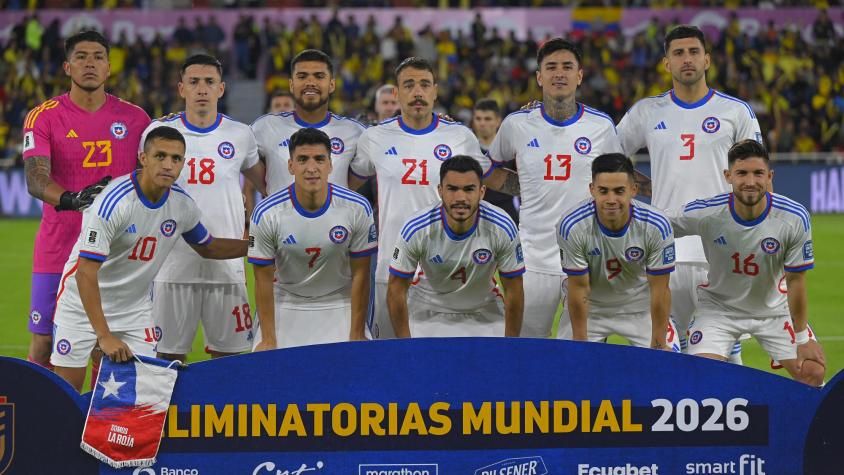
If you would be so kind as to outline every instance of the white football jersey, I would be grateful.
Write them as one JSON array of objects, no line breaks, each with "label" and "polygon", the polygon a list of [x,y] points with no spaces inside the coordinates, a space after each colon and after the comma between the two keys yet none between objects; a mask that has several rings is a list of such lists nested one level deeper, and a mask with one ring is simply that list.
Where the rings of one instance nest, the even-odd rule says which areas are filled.
[{"label": "white football jersey", "polygon": [[797,272],[813,268],[814,257],[809,213],[802,205],[782,195],[768,194],[766,198],[768,205],[763,214],[753,221],[743,221],[734,211],[732,193],[689,202],[684,208],[668,211],[676,236],[700,235],[709,266],[708,284],[700,287],[698,291],[701,307],[728,316],[746,318],[768,317],[789,314],[784,272]]},{"label": "white football jersey", "polygon": [[674,270],[675,253],[673,231],[667,218],[653,207],[633,199],[631,204],[630,219],[625,227],[617,232],[610,231],[601,224],[597,218],[595,201],[590,199],[582,202],[567,213],[557,225],[557,239],[563,271],[568,275],[578,275],[589,274],[590,292],[589,298],[590,314],[607,316],[650,312],[650,295],[646,274],[655,275],[668,273]]},{"label": "white football jersey", "polygon": [[558,275],[562,274],[558,264],[558,249],[555,243],[555,225],[562,214],[574,204],[589,197],[592,161],[599,155],[621,151],[613,121],[608,115],[578,103],[577,113],[565,122],[556,121],[546,115],[543,106],[510,114],[502,123],[489,152],[493,162],[516,161],[521,191],[520,234],[524,249],[526,265],[529,270]]},{"label": "white football jersey", "polygon": [[[255,166],[259,161],[255,139],[250,127],[219,113],[214,124],[206,128],[199,128],[189,123],[184,112],[168,120],[154,120],[142,134],[141,148],[147,135],[151,130],[161,126],[168,126],[176,129],[184,136],[186,143],[185,164],[177,181],[180,187],[189,193],[201,210],[203,221],[212,235],[227,238],[242,239],[245,225],[245,214],[240,177],[242,171]],[[155,279],[156,282],[180,283],[246,283],[243,259],[218,260],[204,259],[183,242],[179,242],[175,247]]]},{"label": "white football jersey", "polygon": [[[631,156],[643,147],[647,147],[650,157],[652,185],[652,205],[663,210],[678,207],[693,200],[728,192],[730,188],[722,173],[728,168],[727,153],[732,145],[744,139],[753,139],[762,143],[760,127],[755,114],[748,103],[711,89],[705,97],[693,104],[685,103],[674,96],[673,90],[660,95],[640,100],[627,112],[618,125],[618,132],[624,152]],[[703,248],[698,237],[677,238],[677,257],[679,262],[704,262]]]},{"label": "white football jersey", "polygon": [[412,278],[419,265],[426,276],[412,289],[414,297],[442,312],[455,313],[475,311],[500,296],[495,280],[496,270],[503,277],[516,277],[526,272],[516,225],[504,210],[481,201],[476,222],[469,231],[461,235],[456,234],[448,227],[442,203],[438,202],[424,208],[405,223],[396,242],[389,271],[393,275],[404,278]]},{"label": "white football jersey", "polygon": [[308,212],[298,203],[293,185],[268,197],[256,206],[251,219],[248,259],[253,265],[276,265],[276,299],[291,308],[313,309],[342,307],[350,304],[351,276],[349,258],[369,256],[377,252],[377,233],[372,214],[372,208],[364,197],[348,189],[330,183],[326,204],[317,212]]},{"label": "white football jersey", "polygon": [[[481,151],[479,142],[470,129],[458,123],[442,119],[435,115],[431,125],[423,130],[410,129],[399,117],[387,120],[374,127],[369,128],[362,134],[358,143],[358,160],[351,165],[355,173],[362,176],[377,175],[379,218],[379,235],[384,247],[388,249],[396,242],[400,230],[408,218],[422,208],[439,199],[438,191],[440,164],[454,155],[467,155],[477,159],[486,175],[492,171],[492,163]],[[386,283],[388,279],[388,268],[390,261],[390,253],[379,253],[376,282]]]},{"label": "white football jersey", "polygon": [[152,327],[150,290],[153,279],[177,242],[183,240],[195,244],[208,244],[212,238],[200,221],[200,213],[198,207],[182,188],[175,184],[157,203],[152,203],[139,191],[137,171],[112,181],[83,213],[82,231],[65,266],[57,298],[56,325],[86,331],[93,331],[79,296],[76,274],[79,256],[103,262],[98,277],[102,308],[111,331],[122,331]]},{"label": "white football jersey", "polygon": [[316,128],[326,133],[331,140],[331,157],[333,170],[329,176],[329,181],[344,187],[348,186],[348,173],[350,165],[356,159],[358,138],[366,127],[356,120],[329,113],[324,120],[313,124],[305,121],[292,112],[263,115],[255,120],[251,126],[257,140],[259,154],[266,159],[266,174],[267,192],[271,194],[286,188],[294,182],[294,177],[288,172],[289,148],[289,139],[292,134],[303,128]]}]

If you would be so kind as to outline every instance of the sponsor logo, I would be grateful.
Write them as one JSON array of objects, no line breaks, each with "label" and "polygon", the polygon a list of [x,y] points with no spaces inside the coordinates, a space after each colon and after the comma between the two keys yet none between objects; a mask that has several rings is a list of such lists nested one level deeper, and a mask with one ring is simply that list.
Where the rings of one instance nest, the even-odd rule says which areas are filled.
[{"label": "sponsor logo", "polygon": [[697,344],[701,342],[702,340],[702,332],[698,330],[692,333],[688,341],[692,344]]},{"label": "sponsor logo", "polygon": [[334,154],[340,154],[344,152],[345,148],[345,144],[339,137],[334,137],[330,139],[331,151]]},{"label": "sponsor logo", "polygon": [[577,475],[602,475],[606,474],[619,475],[661,475],[659,472],[659,466],[656,464],[645,465],[641,466],[628,463],[622,466],[591,466],[588,464],[578,464],[577,469]]},{"label": "sponsor logo", "polygon": [[812,260],[814,256],[813,251],[813,244],[811,240],[804,242],[803,249],[803,256],[804,260]]},{"label": "sponsor logo", "polygon": [[166,237],[171,237],[175,233],[177,226],[176,221],[172,219],[168,219],[162,223],[160,229],[162,234]]},{"label": "sponsor logo", "polygon": [[538,140],[535,138],[534,138],[526,145],[529,147],[535,148],[539,148],[540,146]]},{"label": "sponsor logo", "polygon": [[549,473],[544,461],[541,456],[532,456],[528,457],[523,457],[506,459],[478,469],[473,473],[476,475],[544,475]]},{"label": "sponsor logo", "polygon": [[128,130],[125,124],[121,122],[115,122],[111,124],[110,129],[111,134],[115,139],[122,140],[127,136]]},{"label": "sponsor logo", "polygon": [[86,232],[87,238],[87,244],[95,247],[99,247],[98,244],[98,231],[89,228]]},{"label": "sponsor logo", "polygon": [[444,144],[440,144],[435,147],[433,152],[435,157],[439,160],[443,161],[451,158],[452,154],[452,150],[448,145]]},{"label": "sponsor logo", "polygon": [[131,224],[125,231],[127,233],[133,234],[137,232],[135,224]]},{"label": "sponsor logo", "polygon": [[15,403],[9,403],[6,396],[0,396],[0,474],[6,473],[12,462],[14,456],[15,428]]},{"label": "sponsor logo", "polygon": [[719,245],[726,245],[727,243],[727,242],[724,236],[719,236],[717,239],[713,240],[713,242]]},{"label": "sponsor logo", "polygon": [[41,314],[37,310],[33,310],[30,315],[30,316],[32,323],[37,324],[41,321]]},{"label": "sponsor logo", "polygon": [[163,466],[158,468],[158,473],[154,468],[148,467],[140,467],[135,469],[132,473],[132,475],[200,475],[200,471],[195,468],[172,468]]},{"label": "sponsor logo", "polygon": [[385,155],[398,155],[396,148],[393,146],[394,147],[390,147],[385,153]]},{"label": "sponsor logo", "polygon": [[492,257],[492,253],[489,249],[480,248],[482,249],[475,250],[472,255],[472,258],[475,263],[481,265],[488,263]]},{"label": "sponsor logo", "polygon": [[358,475],[438,475],[438,464],[400,464],[360,464],[358,467]]},{"label": "sponsor logo", "polygon": [[599,248],[595,247],[595,248],[587,252],[587,255],[592,256],[600,256],[601,254],[601,252]]},{"label": "sponsor logo", "polygon": [[394,250],[393,255],[393,259],[398,259],[400,251],[398,247],[397,246]]},{"label": "sponsor logo", "polygon": [[332,228],[329,233],[329,237],[331,241],[337,244],[341,244],[347,240],[349,234],[348,230],[344,227],[339,225]]},{"label": "sponsor logo", "polygon": [[626,248],[625,254],[625,258],[630,262],[635,262],[641,260],[644,256],[644,250],[638,247],[634,247]]},{"label": "sponsor logo", "polygon": [[675,259],[675,245],[671,244],[663,250],[663,264],[669,264],[674,263]]},{"label": "sponsor logo", "polygon": [[765,460],[753,454],[742,454],[737,460],[718,462],[696,462],[686,463],[684,473],[688,475],[709,474],[714,474],[718,473],[723,474],[750,475],[766,475]]},{"label": "sponsor logo", "polygon": [[369,243],[376,242],[378,237],[377,226],[373,223],[370,227],[369,231],[368,240]]},{"label": "sponsor logo", "polygon": [[248,246],[251,248],[254,248],[255,246],[255,236],[250,234],[249,237],[249,242]]},{"label": "sponsor logo", "polygon": [[521,263],[524,261],[523,250],[521,244],[516,245],[516,257],[517,263]]},{"label": "sponsor logo", "polygon": [[322,461],[317,461],[313,466],[303,463],[297,467],[287,467],[283,469],[281,467],[277,468],[275,463],[267,461],[257,465],[251,473],[254,475],[267,474],[282,475],[300,475],[312,472],[321,472],[325,465]]},{"label": "sponsor logo", "polygon": [[283,242],[283,244],[288,245],[296,244],[297,242],[293,234],[290,234]]},{"label": "sponsor logo", "polygon": [[720,122],[718,118],[714,117],[708,117],[703,120],[702,125],[702,130],[706,133],[713,133],[717,132],[720,128]]},{"label": "sponsor logo", "polygon": [[779,241],[772,237],[768,237],[761,241],[761,247],[762,251],[768,254],[774,254],[779,251],[781,246]]},{"label": "sponsor logo", "polygon": [[434,264],[441,264],[444,262],[441,256],[440,255],[436,255],[428,260]]},{"label": "sponsor logo", "polygon": [[289,147],[289,139],[285,139],[279,143],[279,147],[283,147],[285,148]]},{"label": "sponsor logo", "polygon": [[667,130],[667,127],[664,121],[660,121],[654,128],[654,130]]},{"label": "sponsor logo", "polygon": [[34,134],[33,131],[29,131],[24,134],[22,149],[23,153],[24,152],[31,150],[35,148]]},{"label": "sponsor logo", "polygon": [[67,355],[72,349],[71,345],[69,341],[65,339],[60,339],[56,344],[56,350],[59,354],[63,355]]},{"label": "sponsor logo", "polygon": [[580,154],[585,155],[592,151],[592,145],[590,139],[586,137],[579,137],[574,143],[575,150]]},{"label": "sponsor logo", "polygon": [[224,159],[230,159],[234,157],[235,153],[235,149],[234,145],[230,142],[226,141],[219,144],[217,150],[219,155]]},{"label": "sponsor logo", "polygon": [[78,138],[78,134],[72,129],[70,129],[66,135],[66,138]]}]

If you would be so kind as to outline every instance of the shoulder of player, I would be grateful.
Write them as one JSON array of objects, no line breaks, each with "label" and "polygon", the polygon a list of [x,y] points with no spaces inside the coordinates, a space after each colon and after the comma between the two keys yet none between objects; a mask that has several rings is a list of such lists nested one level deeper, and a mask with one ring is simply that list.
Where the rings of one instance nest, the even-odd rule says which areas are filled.
[{"label": "shoulder of player", "polygon": [[746,115],[749,114],[750,119],[756,119],[756,116],[751,106],[747,102],[716,90],[714,90],[713,99],[717,99],[719,110],[730,110],[738,113],[742,115]]},{"label": "shoulder of player", "polygon": [[683,214],[688,215],[703,215],[712,214],[722,210],[727,207],[729,207],[729,193],[724,193],[709,198],[697,199],[685,204],[683,207]]},{"label": "shoulder of player", "polygon": [[353,118],[342,116],[337,114],[331,113],[332,125],[334,125],[351,129],[358,132],[357,133],[361,133],[369,127],[364,124]]},{"label": "shoulder of player", "polygon": [[[131,197],[136,196],[134,185],[131,178],[131,174],[127,174],[114,179],[110,182],[96,198],[91,207],[100,217],[108,221],[112,216],[116,210],[126,206],[132,201]],[[125,199],[128,195],[129,199]]]},{"label": "shoulder of player", "polygon": [[654,207],[638,201],[634,201],[632,214],[634,221],[641,223],[649,230],[659,232],[662,239],[667,239],[673,235],[673,231],[670,223],[667,217],[660,211]]},{"label": "shoulder of player", "polygon": [[293,122],[293,112],[282,112],[278,113],[268,113],[260,116],[254,120],[250,126],[254,129],[258,128],[267,127],[271,124],[275,122]]},{"label": "shoulder of player", "polygon": [[368,216],[372,216],[373,210],[368,200],[363,196],[356,192],[344,187],[335,184],[331,184],[332,200],[332,204],[335,204],[339,206],[348,206],[354,209],[363,211]]},{"label": "shoulder of player", "polygon": [[419,236],[424,237],[425,233],[419,232],[428,229],[437,224],[441,221],[442,206],[440,202],[437,202],[436,205],[430,205],[425,207],[416,213],[404,223],[399,234],[404,241],[409,242],[415,236]]},{"label": "shoulder of player", "polygon": [[801,204],[783,195],[771,193],[771,215],[787,221],[800,224],[805,231],[809,230],[811,226],[810,215],[807,209]]},{"label": "shoulder of player", "polygon": [[39,118],[43,119],[46,118],[48,119],[54,114],[60,113],[63,105],[60,99],[63,96],[57,96],[43,102],[29,111],[25,118],[23,125],[24,130],[33,128]]},{"label": "shoulder of player", "polygon": [[250,218],[251,222],[257,225],[261,224],[262,220],[265,216],[278,210],[282,210],[292,205],[291,197],[289,188],[284,188],[265,198],[256,205]]},{"label": "shoulder of player", "polygon": [[593,220],[587,219],[594,215],[596,211],[594,199],[587,199],[580,202],[565,212],[562,218],[557,224],[556,234],[566,239],[573,230],[583,228],[588,228],[592,226]]},{"label": "shoulder of player", "polygon": [[185,112],[181,111],[180,112],[169,114],[165,116],[159,118],[153,119],[147,127],[146,126],[145,132],[149,131],[155,128],[162,126],[167,126],[179,129],[184,129],[183,124],[181,120],[181,116]]},{"label": "shoulder of player", "polygon": [[119,97],[111,95],[114,100],[114,108],[120,111],[121,114],[138,114],[148,118],[149,117],[144,109],[137,105],[131,102],[125,100]]},{"label": "shoulder of player", "polygon": [[510,216],[502,209],[493,205],[482,201],[479,206],[479,226],[483,225],[488,227],[495,233],[505,235],[508,239],[513,240],[518,236],[518,230],[517,226]]},{"label": "shoulder of player", "polygon": [[609,125],[610,128],[615,129],[615,124],[612,118],[607,114],[597,109],[591,107],[584,104],[583,107],[583,119],[590,121],[595,122],[604,126]]}]

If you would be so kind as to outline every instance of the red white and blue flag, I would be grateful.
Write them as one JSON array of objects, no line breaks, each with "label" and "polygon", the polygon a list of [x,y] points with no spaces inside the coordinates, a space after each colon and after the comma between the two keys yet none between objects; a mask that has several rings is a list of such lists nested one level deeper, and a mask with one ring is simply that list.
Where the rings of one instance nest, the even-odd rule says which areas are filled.
[{"label": "red white and blue flag", "polygon": [[114,363],[107,358],[103,358],[82,436],[81,449],[115,468],[153,465],[159,448],[164,423],[177,376],[176,363],[136,355],[134,360],[123,364]]}]

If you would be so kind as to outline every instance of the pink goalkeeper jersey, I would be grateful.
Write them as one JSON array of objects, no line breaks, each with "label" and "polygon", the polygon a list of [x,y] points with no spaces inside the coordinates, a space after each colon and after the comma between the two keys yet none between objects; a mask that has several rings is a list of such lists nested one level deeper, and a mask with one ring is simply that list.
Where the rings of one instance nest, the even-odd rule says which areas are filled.
[{"label": "pink goalkeeper jersey", "polygon": [[[29,113],[24,122],[23,159],[44,155],[51,160],[51,179],[68,191],[78,191],[108,175],[115,178],[130,173],[136,168],[137,156],[141,134],[150,122],[149,116],[139,107],[107,93],[105,105],[95,112],[87,112],[70,101],[69,92],[44,102]],[[33,265],[33,273],[61,273],[71,250],[79,235],[82,219],[82,213],[71,211],[56,212],[52,206],[43,206],[41,223],[35,241]]]}]

